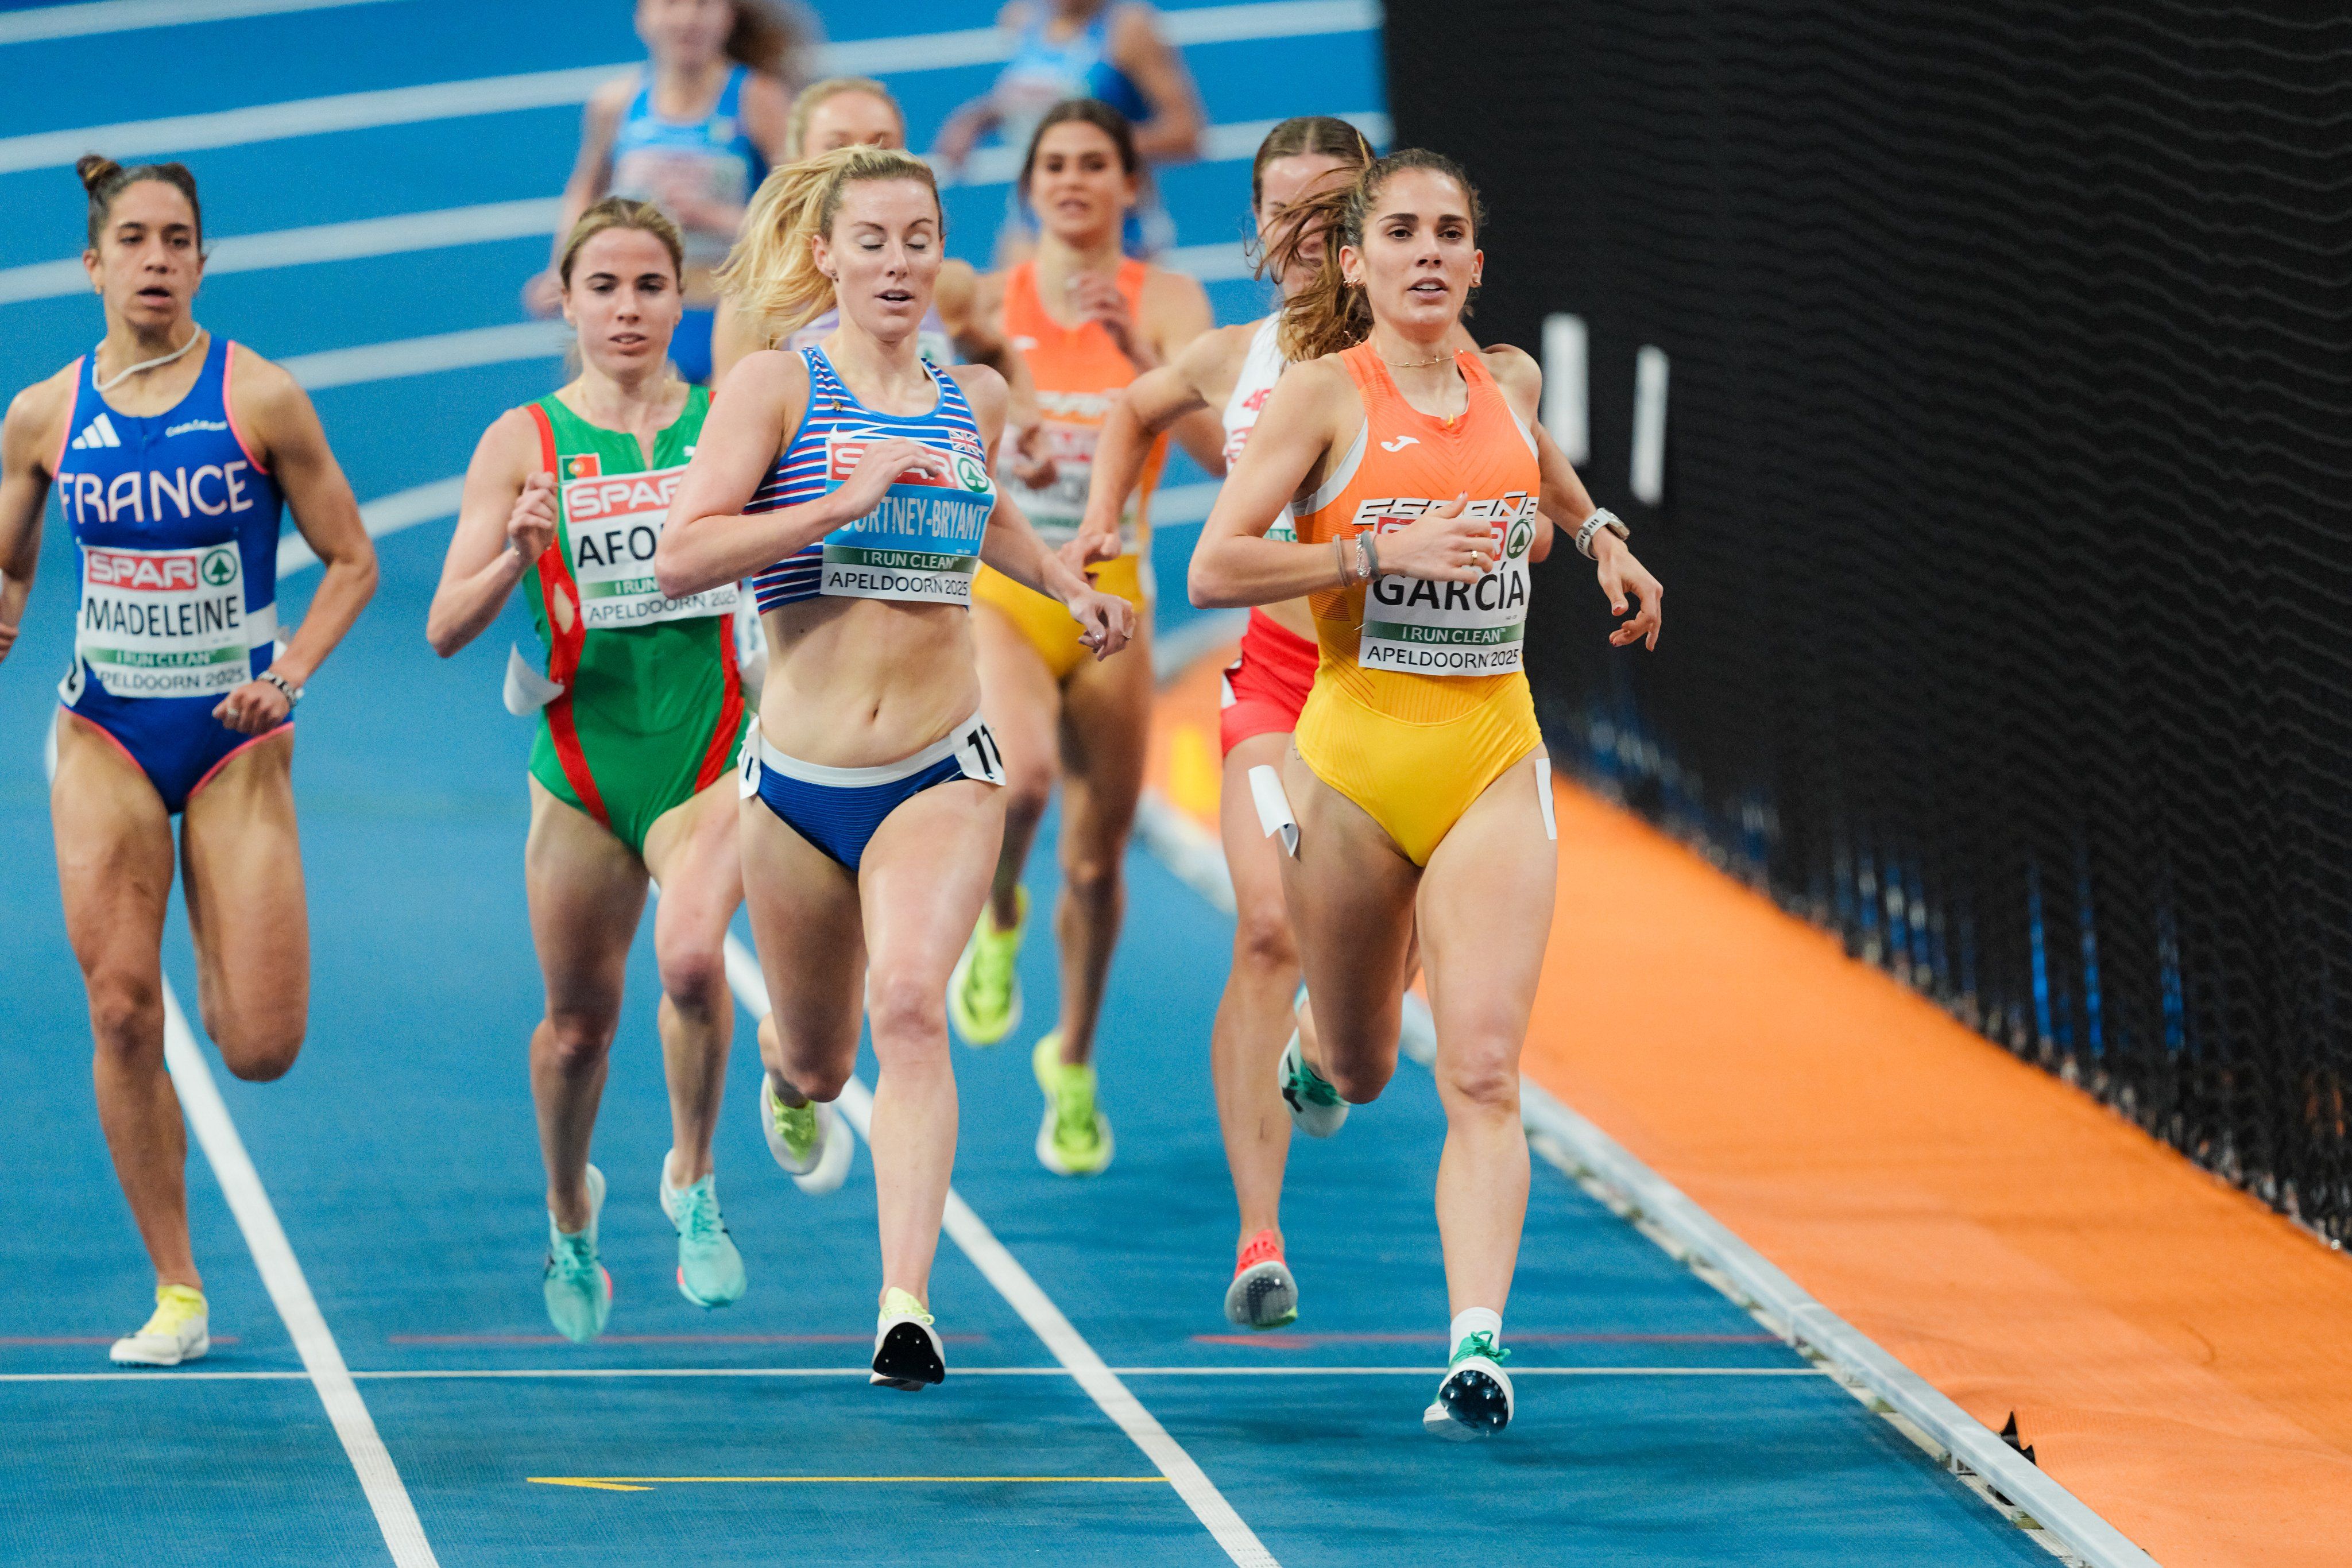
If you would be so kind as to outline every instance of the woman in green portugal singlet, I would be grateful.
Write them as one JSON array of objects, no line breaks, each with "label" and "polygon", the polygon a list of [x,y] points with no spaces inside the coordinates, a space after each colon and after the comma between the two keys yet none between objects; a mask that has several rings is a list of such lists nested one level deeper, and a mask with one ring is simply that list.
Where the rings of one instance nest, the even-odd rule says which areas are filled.
[{"label": "woman in green portugal singlet", "polygon": [[592,1340],[609,1318],[613,1284],[597,1259],[597,1219],[605,1187],[588,1151],[620,1010],[625,966],[650,878],[660,885],[655,944],[664,992],[658,1014],[674,1137],[659,1179],[659,1201],[679,1234],[677,1289],[697,1306],[722,1307],[741,1296],[746,1276],[714,1197],[711,1149],[733,1025],[722,944],[742,895],[731,772],[746,719],[731,632],[734,588],[668,601],[655,583],[652,560],[670,497],[701,431],[709,394],[679,380],[669,363],[670,338],[681,317],[679,231],[652,205],[613,197],[590,207],[570,234],[559,265],[564,315],[579,334],[580,375],[562,390],[499,416],[478,444],[426,632],[445,658],[487,631],[520,582],[549,654],[543,674],[510,654],[507,706],[541,717],[530,764],[531,814],[525,860],[531,926],[546,987],[546,1015],[530,1040],[530,1068],[548,1186],[550,1239],[543,1287],[550,1319],[569,1339]]}]

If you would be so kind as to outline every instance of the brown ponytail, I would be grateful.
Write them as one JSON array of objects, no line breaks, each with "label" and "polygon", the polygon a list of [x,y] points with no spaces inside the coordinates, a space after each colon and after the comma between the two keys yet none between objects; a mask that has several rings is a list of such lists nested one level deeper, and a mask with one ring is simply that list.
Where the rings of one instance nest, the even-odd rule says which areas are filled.
[{"label": "brown ponytail", "polygon": [[197,246],[202,247],[202,215],[195,178],[185,166],[178,162],[137,165],[127,168],[99,153],[89,153],[79,159],[75,167],[88,195],[88,244],[90,250],[98,249],[114,203],[131,185],[145,181],[156,181],[173,186],[185,195],[195,219]]},{"label": "brown ponytail", "polygon": [[1373,321],[1364,289],[1345,280],[1339,256],[1342,246],[1361,250],[1366,224],[1388,179],[1409,169],[1427,170],[1451,179],[1464,193],[1469,207],[1474,237],[1483,227],[1486,214],[1478,193],[1461,166],[1443,154],[1409,147],[1370,163],[1349,187],[1321,194],[1297,204],[1298,223],[1274,246],[1267,264],[1276,272],[1295,264],[1305,235],[1323,233],[1324,253],[1314,278],[1287,302],[1279,333],[1280,347],[1290,361],[1299,361],[1351,348],[1368,337]]},{"label": "brown ponytail", "polygon": [[722,49],[727,57],[752,69],[776,77],[794,89],[807,79],[806,68],[812,37],[805,14],[798,5],[767,4],[764,0],[733,0],[734,20]]}]

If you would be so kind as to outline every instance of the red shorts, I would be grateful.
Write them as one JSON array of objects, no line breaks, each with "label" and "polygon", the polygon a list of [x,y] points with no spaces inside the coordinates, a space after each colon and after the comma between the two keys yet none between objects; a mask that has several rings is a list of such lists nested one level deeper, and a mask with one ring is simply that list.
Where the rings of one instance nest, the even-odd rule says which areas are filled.
[{"label": "red shorts", "polygon": [[1294,730],[1312,686],[1320,653],[1316,643],[1297,636],[1256,609],[1252,610],[1236,662],[1225,672],[1222,694],[1221,738],[1224,755],[1244,740],[1263,734],[1288,734]]}]

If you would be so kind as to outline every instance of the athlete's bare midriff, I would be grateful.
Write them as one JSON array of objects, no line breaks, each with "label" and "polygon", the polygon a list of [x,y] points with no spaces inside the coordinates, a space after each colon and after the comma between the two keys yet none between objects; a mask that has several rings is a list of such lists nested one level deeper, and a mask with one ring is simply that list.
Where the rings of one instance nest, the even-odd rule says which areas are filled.
[{"label": "athlete's bare midriff", "polygon": [[981,705],[969,611],[961,605],[820,597],[769,612],[761,618],[770,645],[770,665],[762,693],[760,724],[770,744],[792,758],[823,766],[846,768],[885,767],[919,751],[970,718]]}]

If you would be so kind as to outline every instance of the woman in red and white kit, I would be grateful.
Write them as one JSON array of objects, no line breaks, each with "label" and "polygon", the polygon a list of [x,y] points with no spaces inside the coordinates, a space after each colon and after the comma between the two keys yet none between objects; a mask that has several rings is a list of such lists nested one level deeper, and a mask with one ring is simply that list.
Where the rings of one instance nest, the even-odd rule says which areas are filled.
[{"label": "woman in red and white kit", "polygon": [[[1304,599],[1252,608],[1236,662],[1225,672],[1220,725],[1223,760],[1219,826],[1236,898],[1236,927],[1232,969],[1213,1026],[1212,1052],[1218,1112],[1240,1212],[1240,1240],[1223,1311],[1235,1325],[1274,1330],[1297,1320],[1298,1288],[1284,1257],[1279,1210],[1292,1123],[1320,1137],[1337,1131],[1348,1113],[1344,1101],[1286,1105],[1282,1060],[1301,1033],[1312,1036],[1312,1014],[1300,992],[1301,964],[1283,893],[1278,842],[1262,827],[1248,779],[1253,768],[1279,768],[1315,677],[1319,651]],[[1080,544],[1087,532],[1112,533],[1155,435],[1196,409],[1222,408],[1228,470],[1238,458],[1287,361],[1279,344],[1281,310],[1259,321],[1205,333],[1171,364],[1138,377],[1111,409],[1100,437]],[[1253,163],[1253,208],[1266,272],[1288,297],[1312,280],[1320,264],[1337,210],[1331,198],[1373,160],[1373,150],[1353,125],[1332,117],[1305,116],[1280,122],[1264,140]],[[1587,517],[1595,508],[1566,457],[1540,426],[1535,428],[1543,491],[1533,556],[1542,560],[1552,544],[1551,517]],[[1465,331],[1459,347],[1477,348]]]}]

